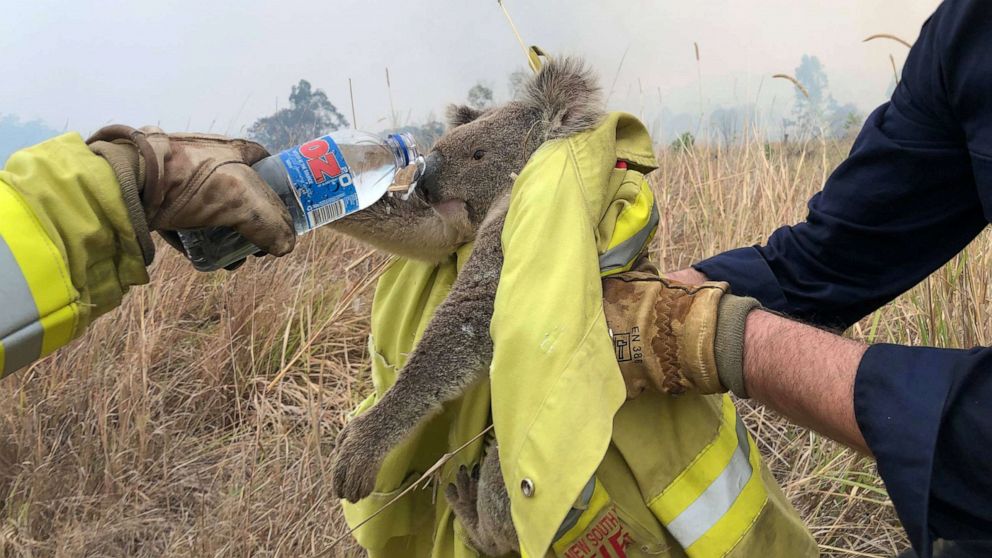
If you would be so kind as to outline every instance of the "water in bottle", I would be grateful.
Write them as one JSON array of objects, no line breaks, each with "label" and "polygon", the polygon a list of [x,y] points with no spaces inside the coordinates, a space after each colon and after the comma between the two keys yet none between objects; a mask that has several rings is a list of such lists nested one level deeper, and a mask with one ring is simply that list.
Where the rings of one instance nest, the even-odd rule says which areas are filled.
[{"label": "water in bottle", "polygon": [[[424,167],[424,160],[410,134],[392,134],[384,138],[373,134],[351,130],[345,130],[332,133],[254,163],[253,168],[278,195],[289,211],[296,231],[299,235],[368,207],[387,194],[406,198],[413,190]],[[232,229],[224,227],[177,231],[180,239],[195,268],[202,272],[231,267],[251,255],[259,252],[258,248]]]}]

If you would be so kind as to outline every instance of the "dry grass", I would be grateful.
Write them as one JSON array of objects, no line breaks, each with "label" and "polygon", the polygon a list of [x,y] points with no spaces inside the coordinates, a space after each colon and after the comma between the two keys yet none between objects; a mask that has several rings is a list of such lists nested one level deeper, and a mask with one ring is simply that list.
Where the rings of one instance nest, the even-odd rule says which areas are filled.
[{"label": "dry grass", "polygon": [[[327,473],[332,440],[346,413],[368,388],[364,375],[372,277],[383,258],[327,231],[319,231],[291,256],[279,261],[252,261],[236,274],[201,275],[191,272],[175,255],[163,253],[155,267],[152,285],[133,291],[124,307],[99,321],[84,339],[0,384],[0,494],[3,504],[0,544],[3,556],[311,556],[344,531],[336,503],[329,493]],[[805,202],[843,151],[827,144],[828,154],[750,144],[727,151],[702,148],[685,154],[662,153],[662,169],[654,176],[664,217],[655,254],[668,270],[719,250],[760,241],[778,225],[800,219]],[[743,407],[771,467],[828,555],[889,557],[906,543],[872,464],[837,445],[788,424],[767,410]],[[981,305],[989,291],[988,238],[927,282],[854,329],[853,336],[865,339],[961,346],[986,342],[991,318]],[[357,555],[355,548],[341,547],[338,556]],[[265,386],[281,374],[282,380],[268,393]]]}]

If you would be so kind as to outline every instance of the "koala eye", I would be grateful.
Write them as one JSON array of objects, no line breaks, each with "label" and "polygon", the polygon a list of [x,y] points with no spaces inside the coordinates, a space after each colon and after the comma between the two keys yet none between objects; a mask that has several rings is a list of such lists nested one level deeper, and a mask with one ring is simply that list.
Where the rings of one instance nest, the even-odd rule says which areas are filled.
[{"label": "koala eye", "polygon": [[485,153],[485,150],[479,149],[474,152],[472,156],[474,160],[480,160],[484,157]]}]

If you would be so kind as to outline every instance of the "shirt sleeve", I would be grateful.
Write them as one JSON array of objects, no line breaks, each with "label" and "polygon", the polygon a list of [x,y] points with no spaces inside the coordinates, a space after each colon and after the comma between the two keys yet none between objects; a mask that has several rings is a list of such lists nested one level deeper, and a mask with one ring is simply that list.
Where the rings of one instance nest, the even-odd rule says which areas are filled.
[{"label": "shirt sleeve", "polygon": [[868,118],[847,159],[831,174],[822,191],[809,200],[806,221],[776,230],[764,245],[734,250],[693,265],[711,279],[731,282],[735,293],[754,296],[770,308],[823,326],[846,328],[919,282],[964,248],[985,226],[965,137],[948,104],[933,38],[926,27],[906,62],[903,77],[890,102],[875,110]]},{"label": "shirt sleeve", "polygon": [[[845,328],[916,284],[960,251],[986,226],[992,201],[992,89],[992,5],[978,0],[947,0],[924,26],[907,60],[900,83],[890,102],[871,113],[848,158],[832,175],[821,192],[810,200],[806,221],[774,232],[765,245],[733,250],[694,265],[711,279],[729,281],[735,292],[755,296],[768,307],[825,326]],[[858,370],[854,396],[856,416],[898,514],[915,548],[923,556],[930,556],[932,539],[967,540],[992,539],[992,412],[992,349],[959,350],[878,345],[869,348]]]}]

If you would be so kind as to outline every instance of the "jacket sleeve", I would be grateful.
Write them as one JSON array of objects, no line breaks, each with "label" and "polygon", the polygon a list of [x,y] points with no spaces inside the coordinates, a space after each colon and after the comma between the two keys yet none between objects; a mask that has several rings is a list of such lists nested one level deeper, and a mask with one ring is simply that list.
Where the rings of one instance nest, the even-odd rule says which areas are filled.
[{"label": "jacket sleeve", "polygon": [[5,308],[0,314],[0,372],[8,374],[55,350],[83,332],[92,320],[117,306],[130,286],[148,282],[142,254],[129,219],[115,175],[105,160],[93,154],[77,134],[67,134],[11,155],[0,175],[0,303]]},{"label": "jacket sleeve", "polygon": [[[987,53],[992,40],[992,7],[979,0],[947,0],[937,9],[912,49],[892,100],[875,111],[869,118],[850,155],[810,203],[806,222],[777,230],[763,246],[734,250],[695,265],[711,279],[730,281],[735,292],[750,293],[771,308],[821,325],[846,327],[910,288],[960,251],[986,226],[992,199],[992,63]],[[987,475],[992,453],[992,349],[959,350],[878,345],[870,348],[859,366],[854,393],[856,417],[901,520],[919,554],[929,556],[932,539],[968,540],[992,538],[992,479]]]}]

